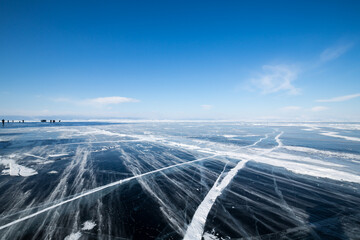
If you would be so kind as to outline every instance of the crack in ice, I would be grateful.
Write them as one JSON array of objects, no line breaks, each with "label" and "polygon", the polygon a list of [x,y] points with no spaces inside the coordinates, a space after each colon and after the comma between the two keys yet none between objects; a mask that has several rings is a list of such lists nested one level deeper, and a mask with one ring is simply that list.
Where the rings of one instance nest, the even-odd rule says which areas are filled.
[{"label": "crack in ice", "polygon": [[189,226],[188,227],[183,240],[192,240],[197,239],[201,240],[202,238],[207,217],[215,201],[222,193],[224,189],[228,186],[231,181],[236,175],[238,171],[244,167],[247,161],[245,160],[239,162],[236,166],[229,171],[219,184],[218,183],[224,173],[220,174],[212,188],[209,191],[204,199],[198,207],[195,213]]},{"label": "crack in ice", "polygon": [[193,163],[209,159],[218,156],[217,154],[207,157],[205,157],[190,161],[177,164],[165,167],[155,170],[124,179],[108,184],[98,187],[83,193],[79,195],[53,205],[43,209],[39,211],[24,217],[18,219],[6,224],[2,226],[0,226],[0,230],[4,229],[13,225],[19,223],[43,213],[68,203],[92,194],[103,190],[126,182],[152,174],[176,167]]},{"label": "crack in ice", "polygon": [[[222,193],[225,188],[229,185],[232,180],[236,175],[240,169],[242,169],[249,160],[244,159],[238,162],[236,166],[229,171],[219,184],[218,183],[223,175],[224,173],[222,172],[217,179],[213,186],[209,191],[201,203],[196,210],[191,222],[188,227],[183,239],[186,240],[190,240],[197,239],[201,240],[204,232],[204,228],[206,221],[208,215],[212,207],[216,200]],[[275,137],[275,139],[278,145],[272,149],[270,152],[277,149],[282,147],[283,145],[279,137],[284,133],[282,132]],[[267,133],[264,138],[260,138],[260,139],[250,146],[255,146],[260,142],[268,137]]]}]

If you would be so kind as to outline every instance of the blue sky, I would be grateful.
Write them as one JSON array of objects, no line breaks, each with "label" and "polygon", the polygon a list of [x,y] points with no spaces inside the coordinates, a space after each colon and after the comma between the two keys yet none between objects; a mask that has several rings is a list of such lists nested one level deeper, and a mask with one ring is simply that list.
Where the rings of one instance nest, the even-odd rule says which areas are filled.
[{"label": "blue sky", "polygon": [[55,1],[0,1],[0,113],[5,116],[55,116],[73,118],[113,118],[122,117],[160,119],[181,119],[292,120],[296,121],[319,120],[360,121],[360,1],[248,1],[145,1]]}]

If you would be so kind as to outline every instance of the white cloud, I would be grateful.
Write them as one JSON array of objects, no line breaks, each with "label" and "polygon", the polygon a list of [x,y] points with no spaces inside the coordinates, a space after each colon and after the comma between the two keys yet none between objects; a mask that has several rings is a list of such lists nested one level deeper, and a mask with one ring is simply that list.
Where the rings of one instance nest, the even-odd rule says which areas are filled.
[{"label": "white cloud", "polygon": [[348,44],[339,45],[337,46],[328,48],[323,51],[320,56],[320,60],[324,62],[333,60],[339,57],[349,50],[353,45],[352,43],[348,43]]},{"label": "white cloud", "polygon": [[115,96],[111,97],[101,97],[92,99],[88,99],[84,101],[84,104],[97,105],[105,105],[116,104],[132,102],[139,102],[139,100],[131,98]]},{"label": "white cloud", "polygon": [[302,107],[296,106],[287,106],[282,108],[279,110],[286,111],[297,111],[302,109]]},{"label": "white cloud", "polygon": [[201,105],[202,109],[204,110],[208,110],[212,109],[213,106],[211,105]]},{"label": "white cloud", "polygon": [[321,99],[315,101],[319,102],[340,102],[349,100],[355,98],[360,97],[360,93],[355,94],[336,97],[328,99]]},{"label": "white cloud", "polygon": [[298,74],[296,70],[292,67],[285,65],[277,65],[273,66],[265,65],[261,68],[263,68],[264,73],[260,74],[258,78],[251,79],[252,84],[257,88],[261,90],[263,94],[275,93],[280,91],[284,91],[290,94],[299,94],[300,90],[292,85],[292,81],[296,80]]},{"label": "white cloud", "polygon": [[328,110],[328,108],[323,106],[314,106],[316,107],[312,107],[311,110],[313,112],[318,112]]}]

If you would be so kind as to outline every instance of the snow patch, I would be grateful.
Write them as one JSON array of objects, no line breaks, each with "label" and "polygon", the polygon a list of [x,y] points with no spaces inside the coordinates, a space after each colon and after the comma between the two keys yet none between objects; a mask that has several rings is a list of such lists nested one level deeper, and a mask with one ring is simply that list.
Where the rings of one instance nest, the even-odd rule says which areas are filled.
[{"label": "snow patch", "polygon": [[70,235],[66,236],[64,240],[76,240],[81,239],[79,238],[83,235],[79,232],[75,232],[77,233],[71,233]]},{"label": "snow patch", "polygon": [[211,234],[212,233],[205,232],[203,236],[204,240],[217,240],[220,239],[216,236]]},{"label": "snow patch", "polygon": [[51,154],[47,156],[51,157],[49,158],[53,158],[66,156],[69,154]]},{"label": "snow patch", "polygon": [[0,159],[0,164],[3,165],[9,169],[2,170],[2,175],[18,176],[22,176],[25,177],[34,175],[38,174],[38,172],[31,168],[30,168],[17,164],[14,160],[10,159]]},{"label": "snow patch", "polygon": [[96,223],[92,221],[86,221],[86,223],[85,221],[81,230],[92,230],[96,225]]},{"label": "snow patch", "polygon": [[223,135],[223,137],[228,138],[233,138],[238,136],[236,135]]}]

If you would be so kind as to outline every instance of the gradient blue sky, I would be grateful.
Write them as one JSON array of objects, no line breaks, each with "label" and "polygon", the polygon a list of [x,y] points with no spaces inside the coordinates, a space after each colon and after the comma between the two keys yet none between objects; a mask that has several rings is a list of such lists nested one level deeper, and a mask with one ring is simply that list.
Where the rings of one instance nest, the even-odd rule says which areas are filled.
[{"label": "gradient blue sky", "polygon": [[226,119],[249,120],[253,119],[312,120],[335,120],[360,121],[360,1],[247,1],[151,1],[0,1],[0,114],[6,116],[14,115],[29,116],[58,116],[72,118],[104,118],[127,117],[158,119]]}]

